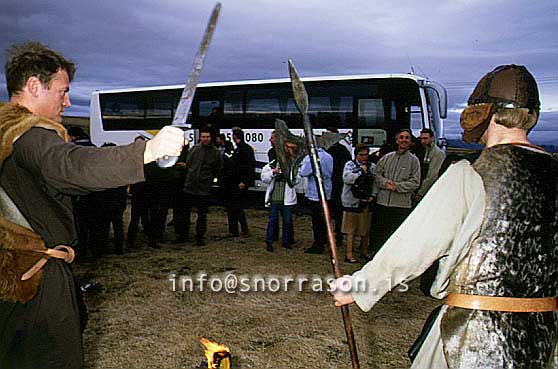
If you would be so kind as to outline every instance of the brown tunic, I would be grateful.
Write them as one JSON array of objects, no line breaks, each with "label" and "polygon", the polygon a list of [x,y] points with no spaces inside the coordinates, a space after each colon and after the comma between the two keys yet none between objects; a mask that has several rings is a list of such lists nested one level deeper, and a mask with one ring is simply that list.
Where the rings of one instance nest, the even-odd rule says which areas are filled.
[{"label": "brown tunic", "polygon": [[[144,181],[143,164],[144,143],[140,142],[125,146],[100,148],[84,147],[64,142],[55,132],[42,128],[32,128],[15,142],[12,154],[4,163],[0,176],[0,183],[36,232],[42,236],[47,246],[52,247],[60,244],[73,245],[76,239],[70,195],[78,195],[137,182]],[[83,368],[83,352],[76,292],[71,271],[68,264],[51,258],[44,268],[42,280],[37,294],[28,304],[0,302],[0,368]]]},{"label": "brown tunic", "polygon": [[55,132],[40,128],[33,128],[16,141],[12,155],[5,162],[0,175],[0,183],[29,222],[35,231],[43,237],[48,248],[61,244],[74,244],[76,237],[70,195],[78,195],[143,181],[143,154],[146,143],[140,142],[124,146],[97,148],[80,146],[64,142]]}]

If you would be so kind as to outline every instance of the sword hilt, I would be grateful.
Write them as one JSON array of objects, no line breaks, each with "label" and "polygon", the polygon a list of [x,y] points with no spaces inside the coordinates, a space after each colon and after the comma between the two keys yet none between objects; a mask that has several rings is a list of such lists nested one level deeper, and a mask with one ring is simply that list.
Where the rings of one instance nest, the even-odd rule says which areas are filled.
[{"label": "sword hilt", "polygon": [[[179,158],[179,156],[175,156],[165,155],[164,156],[157,159],[156,160],[157,165],[161,168],[168,168],[174,166],[177,162]],[[184,130],[183,134],[186,139],[186,132]]]},{"label": "sword hilt", "polygon": [[167,168],[171,167],[175,165],[179,158],[179,156],[170,156],[166,155],[161,158],[157,159],[157,165],[162,168]]}]

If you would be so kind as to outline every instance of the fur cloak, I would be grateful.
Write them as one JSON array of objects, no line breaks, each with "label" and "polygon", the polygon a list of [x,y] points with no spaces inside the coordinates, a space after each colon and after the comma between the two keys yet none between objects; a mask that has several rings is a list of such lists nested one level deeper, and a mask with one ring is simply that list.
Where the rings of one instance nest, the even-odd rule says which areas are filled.
[{"label": "fur cloak", "polygon": [[[42,237],[30,229],[13,221],[13,217],[9,217],[7,213],[17,214],[21,216],[18,210],[13,208],[15,205],[10,201],[0,205],[0,300],[11,302],[27,303],[36,293],[41,279],[42,271],[37,272],[30,279],[22,281],[20,277],[41,259],[46,256],[42,253],[36,251],[47,250]],[[68,136],[65,128],[59,123],[49,119],[35,115],[22,106],[10,103],[0,103],[0,169],[6,159],[11,155],[15,141],[34,126],[56,131],[59,136],[67,142]]]}]

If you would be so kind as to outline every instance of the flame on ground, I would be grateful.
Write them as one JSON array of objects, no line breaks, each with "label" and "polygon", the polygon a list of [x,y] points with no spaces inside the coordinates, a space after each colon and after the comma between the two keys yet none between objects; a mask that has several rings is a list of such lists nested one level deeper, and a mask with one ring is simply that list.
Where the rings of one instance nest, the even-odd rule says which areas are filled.
[{"label": "flame on ground", "polygon": [[205,354],[207,361],[209,369],[226,369],[230,368],[230,360],[227,358],[221,362],[221,366],[220,364],[214,362],[214,354],[220,352],[226,353],[230,353],[230,349],[227,346],[213,342],[203,337],[200,339],[200,343],[204,346],[205,350]]}]

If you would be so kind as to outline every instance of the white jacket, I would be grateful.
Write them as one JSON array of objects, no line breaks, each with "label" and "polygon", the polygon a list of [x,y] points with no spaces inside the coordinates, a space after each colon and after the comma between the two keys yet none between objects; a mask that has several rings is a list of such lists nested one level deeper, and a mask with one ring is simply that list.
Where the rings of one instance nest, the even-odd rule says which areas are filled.
[{"label": "white jacket", "polygon": [[[267,188],[265,196],[265,206],[268,207],[271,205],[271,196],[275,183],[275,179],[276,175],[273,171],[271,164],[276,163],[273,161],[263,167],[261,174],[261,181],[267,184]],[[284,201],[284,205],[297,205],[297,196],[295,188],[290,186],[286,182],[285,186]]]}]

